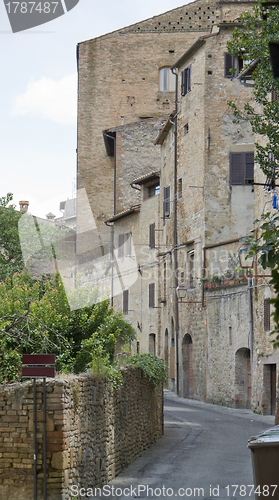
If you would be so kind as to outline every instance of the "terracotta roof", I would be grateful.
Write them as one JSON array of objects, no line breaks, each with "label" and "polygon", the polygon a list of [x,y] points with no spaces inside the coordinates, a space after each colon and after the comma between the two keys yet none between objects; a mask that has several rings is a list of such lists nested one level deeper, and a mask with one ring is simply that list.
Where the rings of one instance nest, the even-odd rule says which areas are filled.
[{"label": "terracotta roof", "polygon": [[140,210],[141,205],[135,205],[115,215],[106,221],[105,222],[105,223],[109,222],[113,222],[133,213],[139,212]]},{"label": "terracotta roof", "polygon": [[160,171],[153,171],[140,177],[134,180],[131,184],[136,184],[140,185],[153,179],[153,178],[160,177]]}]

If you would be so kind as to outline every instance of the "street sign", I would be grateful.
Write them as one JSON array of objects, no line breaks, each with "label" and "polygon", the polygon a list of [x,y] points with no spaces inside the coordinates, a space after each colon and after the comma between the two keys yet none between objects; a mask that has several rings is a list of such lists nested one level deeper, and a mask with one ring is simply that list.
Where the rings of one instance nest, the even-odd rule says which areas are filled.
[{"label": "street sign", "polygon": [[55,377],[55,366],[45,366],[48,365],[55,365],[55,354],[24,354],[22,357],[22,364],[26,366],[22,366],[22,378],[43,378],[48,377],[46,378],[52,377],[51,378]]},{"label": "street sign", "polygon": [[47,378],[51,377],[54,378],[55,376],[55,367],[50,367],[44,366],[38,367],[40,366],[23,366],[22,369],[22,377],[25,378]]},{"label": "street sign", "polygon": [[34,447],[34,500],[37,500],[37,422],[36,383],[36,378],[43,378],[43,454],[43,499],[47,500],[47,451],[46,428],[46,422],[47,418],[46,409],[46,378],[55,377],[55,354],[24,354],[22,357],[22,378],[33,378],[33,415],[34,429],[33,433]]},{"label": "street sign", "polygon": [[23,354],[22,359],[22,364],[25,365],[54,365],[55,363],[55,355],[53,354]]}]

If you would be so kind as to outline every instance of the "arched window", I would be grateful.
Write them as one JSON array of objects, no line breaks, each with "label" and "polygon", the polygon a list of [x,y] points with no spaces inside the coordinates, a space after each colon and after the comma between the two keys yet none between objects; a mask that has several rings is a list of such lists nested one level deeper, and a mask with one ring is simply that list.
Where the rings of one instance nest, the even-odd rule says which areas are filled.
[{"label": "arched window", "polygon": [[175,91],[175,76],[171,71],[170,67],[164,67],[160,69],[159,74],[159,90],[162,91]]}]

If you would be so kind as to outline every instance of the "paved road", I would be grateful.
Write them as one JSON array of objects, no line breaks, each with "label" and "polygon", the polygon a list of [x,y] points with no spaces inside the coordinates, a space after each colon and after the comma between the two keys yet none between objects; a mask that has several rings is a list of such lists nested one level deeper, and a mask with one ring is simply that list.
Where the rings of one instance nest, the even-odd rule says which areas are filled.
[{"label": "paved road", "polygon": [[[153,498],[162,498],[207,499],[232,499],[249,498],[254,499],[253,493],[249,495],[250,491],[249,485],[253,484],[253,478],[250,451],[247,447],[247,440],[261,431],[274,425],[274,417],[269,416],[265,417],[253,414],[250,410],[237,410],[179,398],[172,393],[165,392],[165,435],[153,446],[147,450],[116,478],[109,484],[109,488],[100,496],[90,498],[118,498],[122,500],[129,498]],[[236,491],[233,485],[239,485]]]}]

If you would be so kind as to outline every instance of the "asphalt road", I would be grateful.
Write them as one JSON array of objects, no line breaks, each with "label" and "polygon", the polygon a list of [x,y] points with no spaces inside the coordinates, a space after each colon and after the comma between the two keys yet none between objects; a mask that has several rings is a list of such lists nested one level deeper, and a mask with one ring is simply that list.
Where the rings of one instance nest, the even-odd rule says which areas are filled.
[{"label": "asphalt road", "polygon": [[214,499],[241,499],[245,498],[254,500],[254,493],[249,485],[253,485],[253,477],[250,451],[247,447],[247,442],[249,438],[274,425],[274,417],[255,415],[249,410],[237,410],[179,398],[172,393],[165,392],[165,434],[157,443],[147,450],[124,471],[106,486],[100,495],[94,491],[95,495],[88,498],[117,498],[123,500],[129,498],[182,498],[192,500],[198,498],[203,500]]}]

